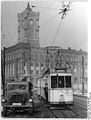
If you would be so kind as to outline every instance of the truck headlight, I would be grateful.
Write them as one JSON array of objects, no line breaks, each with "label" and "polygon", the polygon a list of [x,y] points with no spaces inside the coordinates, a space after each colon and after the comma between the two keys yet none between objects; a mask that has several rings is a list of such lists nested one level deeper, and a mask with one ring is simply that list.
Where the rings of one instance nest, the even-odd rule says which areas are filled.
[{"label": "truck headlight", "polygon": [[29,102],[32,102],[32,99],[29,99]]},{"label": "truck headlight", "polygon": [[2,102],[5,102],[5,99],[3,97]]}]

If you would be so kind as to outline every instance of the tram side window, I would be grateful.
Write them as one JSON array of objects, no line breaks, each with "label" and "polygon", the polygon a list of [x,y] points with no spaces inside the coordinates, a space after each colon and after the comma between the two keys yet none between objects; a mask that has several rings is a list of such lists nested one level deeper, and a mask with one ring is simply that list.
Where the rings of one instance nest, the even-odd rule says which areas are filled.
[{"label": "tram side window", "polygon": [[71,87],[71,76],[65,76],[66,87]]},{"label": "tram side window", "polygon": [[60,88],[64,88],[64,76],[59,76],[58,79],[58,87]]},{"label": "tram side window", "polygon": [[51,76],[51,88],[57,88],[57,76]]}]

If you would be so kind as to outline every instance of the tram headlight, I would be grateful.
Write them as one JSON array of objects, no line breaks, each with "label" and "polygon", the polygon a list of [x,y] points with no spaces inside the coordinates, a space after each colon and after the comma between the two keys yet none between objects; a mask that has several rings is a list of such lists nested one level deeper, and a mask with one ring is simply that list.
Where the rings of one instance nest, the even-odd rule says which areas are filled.
[{"label": "tram headlight", "polygon": [[32,102],[32,99],[29,99],[29,102]]},{"label": "tram headlight", "polygon": [[60,102],[65,101],[64,95],[60,95],[59,100]]}]

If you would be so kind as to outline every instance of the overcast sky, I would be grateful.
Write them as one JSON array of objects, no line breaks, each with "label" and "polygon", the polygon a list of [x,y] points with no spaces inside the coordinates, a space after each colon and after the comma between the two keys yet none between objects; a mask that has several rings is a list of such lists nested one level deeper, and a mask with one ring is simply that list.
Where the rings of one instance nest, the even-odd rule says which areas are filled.
[{"label": "overcast sky", "polygon": [[[50,8],[61,8],[61,2],[58,0],[50,0],[50,2],[48,1],[40,1],[36,2],[32,1],[31,0],[30,5],[34,5],[39,6],[44,8],[33,8],[34,11],[39,11],[40,13],[40,17],[39,22],[40,26],[39,35],[40,46],[45,47],[50,45],[54,45],[59,46],[63,48],[72,47],[70,48],[78,50],[82,48],[83,50],[87,51],[87,42],[88,38],[87,33],[87,2],[73,2],[71,5],[71,11],[69,11],[67,15],[63,20],[57,35],[56,39],[54,40],[55,35],[59,25],[59,23],[61,19],[61,14],[59,14],[54,18],[49,21],[50,22],[45,22],[53,16],[54,16],[61,11],[60,10],[52,9],[47,9]],[[28,2],[21,2],[15,1],[17,2],[2,2],[1,11],[1,17],[2,23],[1,21],[2,27],[2,36],[3,38],[1,42],[3,48],[5,45],[6,47],[11,46],[17,43],[17,27],[18,29],[17,13],[19,13],[26,9],[27,3]],[[45,23],[44,25],[41,24]],[[82,0],[84,1],[86,0]]]}]

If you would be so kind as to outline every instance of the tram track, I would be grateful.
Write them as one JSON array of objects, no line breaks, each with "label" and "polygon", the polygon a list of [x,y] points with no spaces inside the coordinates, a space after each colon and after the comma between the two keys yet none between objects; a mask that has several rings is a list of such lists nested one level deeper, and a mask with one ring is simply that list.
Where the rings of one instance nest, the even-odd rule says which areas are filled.
[{"label": "tram track", "polygon": [[46,102],[47,101],[42,100],[44,101],[41,100],[42,103],[43,101],[43,104],[47,104],[45,106],[47,107],[50,112],[51,116],[51,118],[86,118],[87,116],[85,111],[87,111],[87,108],[82,105],[81,106],[79,102],[79,104],[76,102],[75,101],[74,106],[72,110],[72,106],[66,106],[60,107],[62,106],[58,107],[49,107]]},{"label": "tram track", "polygon": [[[76,118],[86,118],[86,116],[85,115],[78,112],[78,110],[82,107],[83,110],[83,107],[81,106],[79,106],[80,108],[79,109],[74,107],[72,110],[69,106],[67,106],[68,110],[70,110],[75,114]],[[81,111],[81,110],[80,109],[80,111]]]},{"label": "tram track", "polygon": [[80,105],[76,105],[79,107],[87,111],[87,108],[84,107]]},{"label": "tram track", "polygon": [[75,102],[76,106],[77,106],[85,110],[87,110],[87,105],[86,107],[81,105],[80,102]]},{"label": "tram track", "polygon": [[63,108],[65,109],[59,108],[61,109],[57,109],[53,108],[55,109],[51,109],[49,108],[50,112],[51,110],[52,118],[86,118],[86,116],[80,113],[76,110],[73,108],[73,109],[70,107],[66,106],[66,107]]},{"label": "tram track", "polygon": [[[67,108],[63,107],[65,108],[55,109],[56,108],[51,109],[49,108],[52,114],[53,119],[54,117],[57,118],[71,118],[72,116],[68,113],[67,115],[67,110],[68,112]],[[72,115],[72,111],[70,111],[71,113]],[[73,112],[73,114],[74,114],[74,113]]]}]

